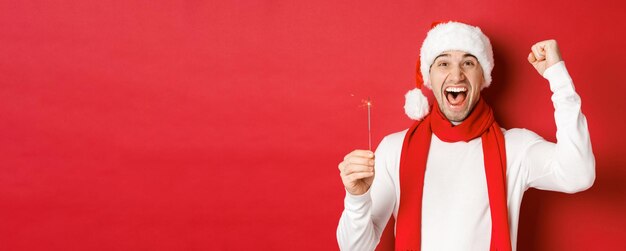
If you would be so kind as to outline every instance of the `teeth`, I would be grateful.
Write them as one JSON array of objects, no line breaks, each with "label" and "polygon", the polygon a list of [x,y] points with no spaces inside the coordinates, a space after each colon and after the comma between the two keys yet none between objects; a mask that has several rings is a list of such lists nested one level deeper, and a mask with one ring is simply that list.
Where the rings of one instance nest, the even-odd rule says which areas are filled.
[{"label": "teeth", "polygon": [[444,90],[447,92],[465,92],[468,90],[464,87],[449,87]]}]

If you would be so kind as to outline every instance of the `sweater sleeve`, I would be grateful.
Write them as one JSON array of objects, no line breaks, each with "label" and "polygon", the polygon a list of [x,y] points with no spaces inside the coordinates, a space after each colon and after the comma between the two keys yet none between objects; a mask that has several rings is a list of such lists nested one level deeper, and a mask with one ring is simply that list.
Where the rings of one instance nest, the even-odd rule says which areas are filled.
[{"label": "sweater sleeve", "polygon": [[585,116],[581,113],[581,101],[579,96],[575,91],[573,83],[562,60],[544,71],[544,76],[550,83],[550,88],[553,93],[551,98],[555,109],[554,116],[557,129],[556,137],[557,143],[548,142],[537,136],[529,142],[524,162],[528,172],[526,187],[533,187],[537,189],[573,193],[585,190],[591,186],[595,179],[595,162]]},{"label": "sweater sleeve", "polygon": [[389,164],[386,160],[388,156],[388,145],[386,137],[380,144],[375,153],[375,175],[374,180],[369,190],[364,194],[356,196],[347,192],[344,201],[344,210],[341,216],[337,230],[337,240],[341,250],[374,250],[378,244],[382,233],[390,217],[395,205],[396,198],[394,184],[388,169]]}]

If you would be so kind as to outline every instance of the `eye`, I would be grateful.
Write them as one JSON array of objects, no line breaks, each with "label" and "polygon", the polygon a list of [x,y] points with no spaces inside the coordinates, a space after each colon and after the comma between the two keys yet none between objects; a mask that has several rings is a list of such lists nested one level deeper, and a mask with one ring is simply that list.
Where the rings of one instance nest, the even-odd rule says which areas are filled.
[{"label": "eye", "polygon": [[439,62],[437,65],[441,67],[445,67],[449,65],[448,64],[447,62]]},{"label": "eye", "polygon": [[473,66],[476,64],[472,61],[468,61],[470,60],[464,62],[465,67],[466,66]]}]

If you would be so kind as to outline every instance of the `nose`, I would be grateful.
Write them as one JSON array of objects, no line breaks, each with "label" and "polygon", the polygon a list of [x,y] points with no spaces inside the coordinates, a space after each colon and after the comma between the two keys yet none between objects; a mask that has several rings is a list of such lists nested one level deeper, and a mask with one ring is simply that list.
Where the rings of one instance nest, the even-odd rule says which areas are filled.
[{"label": "nose", "polygon": [[456,82],[464,81],[466,77],[464,71],[463,73],[463,69],[459,66],[460,67],[453,67],[450,72],[449,80]]}]

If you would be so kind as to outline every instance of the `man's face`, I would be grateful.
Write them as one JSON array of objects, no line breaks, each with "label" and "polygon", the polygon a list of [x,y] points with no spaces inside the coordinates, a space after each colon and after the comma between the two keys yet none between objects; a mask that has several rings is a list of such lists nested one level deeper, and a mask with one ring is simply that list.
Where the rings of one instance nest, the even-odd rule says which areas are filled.
[{"label": "man's face", "polygon": [[434,95],[441,110],[448,120],[454,122],[461,122],[468,116],[476,104],[480,97],[480,92],[484,82],[483,70],[478,61],[473,55],[460,51],[446,51],[438,56],[430,68],[430,81]]}]

